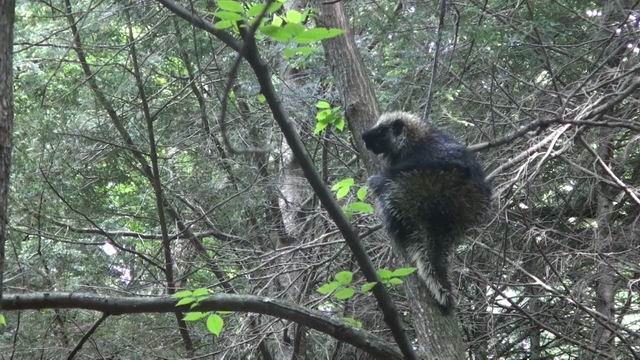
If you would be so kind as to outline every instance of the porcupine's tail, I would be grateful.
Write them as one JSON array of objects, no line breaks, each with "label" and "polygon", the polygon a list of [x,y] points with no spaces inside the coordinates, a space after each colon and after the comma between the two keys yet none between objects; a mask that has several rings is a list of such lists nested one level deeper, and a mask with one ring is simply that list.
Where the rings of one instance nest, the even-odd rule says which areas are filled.
[{"label": "porcupine's tail", "polygon": [[416,266],[419,278],[424,282],[432,297],[439,306],[445,315],[452,314],[456,305],[451,282],[449,278],[449,252],[442,249],[435,248],[429,249],[423,244],[415,244],[407,249],[409,260]]}]

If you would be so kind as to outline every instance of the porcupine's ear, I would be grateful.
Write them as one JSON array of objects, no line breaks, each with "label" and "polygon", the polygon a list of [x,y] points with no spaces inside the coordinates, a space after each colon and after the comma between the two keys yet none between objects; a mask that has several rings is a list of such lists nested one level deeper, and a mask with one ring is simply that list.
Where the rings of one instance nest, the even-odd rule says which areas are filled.
[{"label": "porcupine's ear", "polygon": [[405,125],[402,119],[397,119],[393,121],[391,125],[392,131],[394,136],[399,136],[402,132]]}]

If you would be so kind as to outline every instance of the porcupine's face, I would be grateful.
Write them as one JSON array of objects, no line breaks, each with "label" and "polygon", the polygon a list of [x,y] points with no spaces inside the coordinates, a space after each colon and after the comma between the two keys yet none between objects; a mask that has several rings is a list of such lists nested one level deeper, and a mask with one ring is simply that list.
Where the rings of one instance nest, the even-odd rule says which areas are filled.
[{"label": "porcupine's face", "polygon": [[404,142],[404,131],[405,125],[403,119],[398,118],[387,121],[379,122],[373,127],[362,134],[362,138],[365,143],[367,149],[371,151],[375,154],[381,154],[389,156],[393,156],[398,152],[399,148]]}]

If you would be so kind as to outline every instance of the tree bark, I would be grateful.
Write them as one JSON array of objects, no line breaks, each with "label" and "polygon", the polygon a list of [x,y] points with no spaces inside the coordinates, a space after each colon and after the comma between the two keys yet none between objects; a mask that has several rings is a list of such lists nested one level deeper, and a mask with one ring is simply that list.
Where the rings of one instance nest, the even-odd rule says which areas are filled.
[{"label": "tree bark", "polygon": [[3,294],[2,288],[5,263],[5,249],[8,221],[8,202],[9,182],[11,162],[13,115],[13,75],[12,70],[13,26],[15,18],[15,0],[0,0],[0,300]]},{"label": "tree bark", "polygon": [[336,82],[337,87],[341,95],[348,127],[353,137],[353,142],[368,171],[380,168],[380,164],[374,154],[367,150],[361,137],[362,133],[374,124],[379,114],[379,109],[374,90],[351,33],[342,2],[321,2],[317,2],[321,13],[319,17],[320,26],[343,29],[345,32],[344,36],[340,36],[323,42],[326,58],[330,66]]},{"label": "tree bark", "polygon": [[[323,42],[325,53],[343,100],[348,125],[353,137],[353,141],[369,173],[375,173],[380,167],[380,163],[372,153],[367,151],[361,138],[361,134],[373,124],[379,115],[378,105],[373,87],[367,74],[351,32],[342,2],[319,2],[321,26],[339,28],[345,31],[344,35]],[[416,332],[418,356],[427,359],[463,359],[465,346],[456,316],[444,316],[431,298],[423,284],[414,277],[405,280],[408,303],[411,309],[414,328]]]},{"label": "tree bark", "polygon": [[[601,181],[598,185],[597,204],[597,228],[594,240],[594,249],[597,256],[611,251],[613,239],[611,231],[611,222],[612,209],[611,192],[608,185]],[[595,308],[606,320],[615,322],[614,296],[616,292],[615,285],[615,271],[605,260],[601,259],[596,268],[595,299]],[[615,358],[615,334],[610,328],[596,321],[592,337],[592,342],[595,348]],[[613,135],[610,129],[605,129],[601,132],[603,141],[600,146],[598,154],[604,163],[610,166],[613,155]],[[600,168],[599,175],[604,178],[608,176],[604,170]],[[587,358],[595,358],[599,355],[589,353]]]}]

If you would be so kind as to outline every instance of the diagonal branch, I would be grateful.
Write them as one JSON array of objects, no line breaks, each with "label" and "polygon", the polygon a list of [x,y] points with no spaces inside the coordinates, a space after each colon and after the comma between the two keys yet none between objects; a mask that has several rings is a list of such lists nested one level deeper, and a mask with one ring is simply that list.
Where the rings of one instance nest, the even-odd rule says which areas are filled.
[{"label": "diagonal branch", "polygon": [[98,328],[109,316],[108,314],[103,314],[92,326],[84,335],[72,351],[67,358],[69,360],[73,359],[77,353],[81,350],[83,346],[90,338],[95,332]]}]

